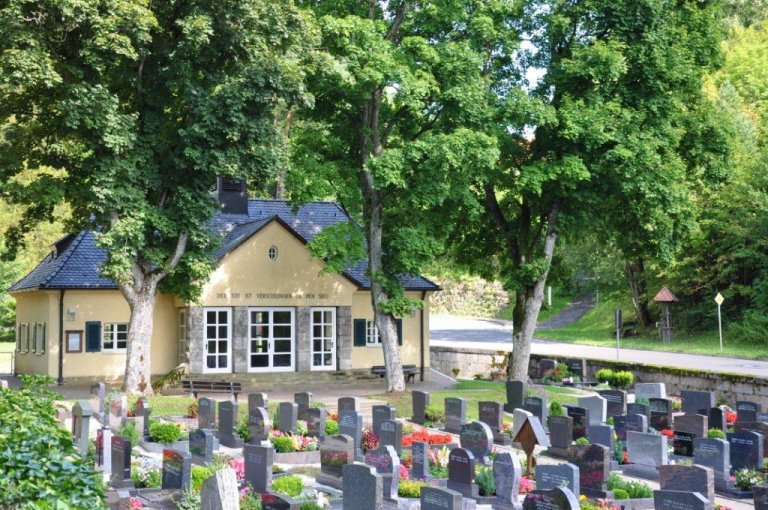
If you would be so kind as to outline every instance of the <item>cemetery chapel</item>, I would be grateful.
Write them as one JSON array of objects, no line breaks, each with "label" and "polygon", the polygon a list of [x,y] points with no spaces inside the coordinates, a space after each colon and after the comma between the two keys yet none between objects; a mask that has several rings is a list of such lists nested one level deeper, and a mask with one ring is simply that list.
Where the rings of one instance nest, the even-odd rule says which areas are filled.
[{"label": "cemetery chapel", "polygon": [[[307,244],[324,229],[350,219],[336,203],[312,202],[295,209],[285,200],[249,199],[244,181],[219,178],[213,193],[221,207],[209,225],[223,239],[213,255],[218,265],[205,284],[197,303],[186,303],[176,296],[157,294],[151,350],[151,375],[164,375],[181,363],[187,363],[190,375],[252,374],[282,372],[306,372],[308,377],[316,377],[315,371],[371,371],[371,367],[384,364],[380,340],[373,318],[367,263],[363,260],[340,273],[322,273],[324,261],[313,257]],[[16,301],[16,372],[45,374],[68,381],[119,380],[124,376],[129,307],[115,283],[99,273],[107,255],[97,246],[94,231],[84,231],[63,237],[52,246],[52,251],[38,266],[8,290]],[[423,378],[429,363],[429,297],[439,287],[422,276],[402,276],[402,283],[408,297],[423,303],[423,307],[397,319],[398,338],[404,364],[417,366]]]}]

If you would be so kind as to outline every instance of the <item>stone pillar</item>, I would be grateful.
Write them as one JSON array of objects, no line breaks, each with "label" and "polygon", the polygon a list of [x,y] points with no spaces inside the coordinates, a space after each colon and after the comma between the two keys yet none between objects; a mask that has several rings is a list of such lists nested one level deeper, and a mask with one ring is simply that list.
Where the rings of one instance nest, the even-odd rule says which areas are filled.
[{"label": "stone pillar", "polygon": [[232,349],[233,364],[235,373],[244,373],[248,372],[248,339],[249,335],[248,328],[249,320],[247,307],[235,307],[233,312]]},{"label": "stone pillar", "polygon": [[312,353],[311,336],[311,314],[310,307],[296,307],[296,347],[295,351],[296,355],[296,370],[300,372],[307,372],[311,370],[311,357]]},{"label": "stone pillar", "polygon": [[188,309],[188,326],[189,348],[189,368],[190,374],[202,374],[205,361],[205,348],[204,343],[205,339],[204,322],[204,309],[201,307],[190,306]]},{"label": "stone pillar", "polygon": [[352,330],[352,306],[341,306],[337,308],[337,353],[338,361],[337,365],[339,370],[348,370],[352,368],[353,331]]}]

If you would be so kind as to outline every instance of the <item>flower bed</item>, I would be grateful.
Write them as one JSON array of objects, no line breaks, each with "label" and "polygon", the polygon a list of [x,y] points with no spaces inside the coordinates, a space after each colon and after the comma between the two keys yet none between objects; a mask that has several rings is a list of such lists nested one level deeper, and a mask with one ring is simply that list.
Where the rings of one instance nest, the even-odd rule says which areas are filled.
[{"label": "flower bed", "polygon": [[447,433],[435,433],[425,429],[419,429],[410,434],[402,436],[402,446],[412,446],[413,442],[416,441],[425,442],[431,445],[447,445],[453,443],[454,439],[452,435]]}]

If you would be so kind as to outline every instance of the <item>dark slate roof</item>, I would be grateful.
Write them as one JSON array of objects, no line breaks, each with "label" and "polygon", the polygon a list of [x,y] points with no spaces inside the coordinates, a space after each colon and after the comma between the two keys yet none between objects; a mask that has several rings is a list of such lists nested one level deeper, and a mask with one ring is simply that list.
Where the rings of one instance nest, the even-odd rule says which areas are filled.
[{"label": "dark slate roof", "polygon": [[[337,204],[329,202],[313,202],[302,205],[295,212],[289,202],[281,200],[250,199],[248,207],[248,215],[217,214],[211,221],[212,230],[224,233],[222,245],[211,255],[219,259],[234,250],[271,221],[278,221],[306,244],[325,228],[348,220],[347,216]],[[83,289],[113,289],[118,287],[113,281],[100,275],[100,268],[106,259],[106,254],[97,246],[93,232],[85,231],[62,238],[54,244],[56,249],[50,254],[34,269],[10,288],[10,292],[33,289],[60,289],[64,288]],[[367,264],[362,261],[357,265],[346,270],[343,274],[361,288],[370,289],[370,280],[366,275]],[[437,285],[425,278],[418,276],[404,276],[401,280],[405,290],[440,290]]]}]

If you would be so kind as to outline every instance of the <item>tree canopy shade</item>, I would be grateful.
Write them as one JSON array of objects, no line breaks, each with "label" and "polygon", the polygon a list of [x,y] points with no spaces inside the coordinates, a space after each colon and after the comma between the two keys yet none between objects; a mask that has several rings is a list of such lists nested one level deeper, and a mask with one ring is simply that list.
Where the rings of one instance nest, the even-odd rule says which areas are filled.
[{"label": "tree canopy shade", "polygon": [[[464,216],[472,220],[456,233],[457,253],[490,276],[499,277],[516,296],[514,319],[516,333],[509,378],[526,379],[531,340],[542,301],[544,288],[559,232],[576,233],[598,227],[615,233],[626,253],[671,250],[678,232],[686,228],[675,221],[685,216],[689,204],[690,182],[698,182],[722,168],[721,149],[707,138],[718,133],[702,92],[702,74],[718,61],[718,47],[721,33],[719,7],[713,2],[650,0],[627,2],[596,0],[581,2],[532,0],[526,3],[523,32],[531,38],[531,49],[520,62],[545,71],[542,79],[529,90],[517,79],[517,87],[498,95],[498,115],[487,124],[497,138],[503,153],[493,171],[481,176],[474,205]],[[498,83],[507,83],[515,77],[512,73]]]},{"label": "tree canopy shade", "polygon": [[[262,180],[281,165],[276,112],[289,104],[306,105],[310,99],[303,86],[305,71],[311,67],[317,37],[311,17],[290,1],[246,0],[174,0],[163,2],[96,0],[87,2],[10,0],[0,4],[0,177],[6,197],[29,206],[17,226],[7,235],[11,255],[19,247],[25,231],[38,221],[51,219],[54,206],[64,201],[72,205],[73,228],[94,229],[109,258],[101,272],[117,281],[131,308],[125,381],[126,391],[149,393],[150,343],[155,296],[159,285],[187,299],[194,298],[211,266],[208,255],[214,242],[205,226],[215,206],[208,193],[217,175]],[[45,166],[63,171],[41,173],[29,184],[14,178],[25,169]]]},{"label": "tree canopy shade", "polygon": [[451,224],[458,221],[459,204],[467,199],[473,174],[490,170],[499,154],[494,139],[479,128],[493,106],[486,83],[483,38],[504,39],[508,46],[497,46],[506,56],[516,47],[517,36],[509,27],[519,14],[519,7],[511,2],[450,0],[435,2],[400,0],[388,2],[303,2],[316,12],[323,35],[323,46],[329,53],[333,63],[313,75],[309,85],[316,99],[315,109],[296,114],[293,130],[293,162],[287,183],[292,196],[299,201],[332,193],[359,224],[360,230],[318,237],[316,252],[332,261],[366,250],[372,282],[372,302],[383,348],[389,391],[400,391],[405,388],[393,316],[409,313],[416,304],[405,296],[396,275],[418,272],[440,249]]}]

